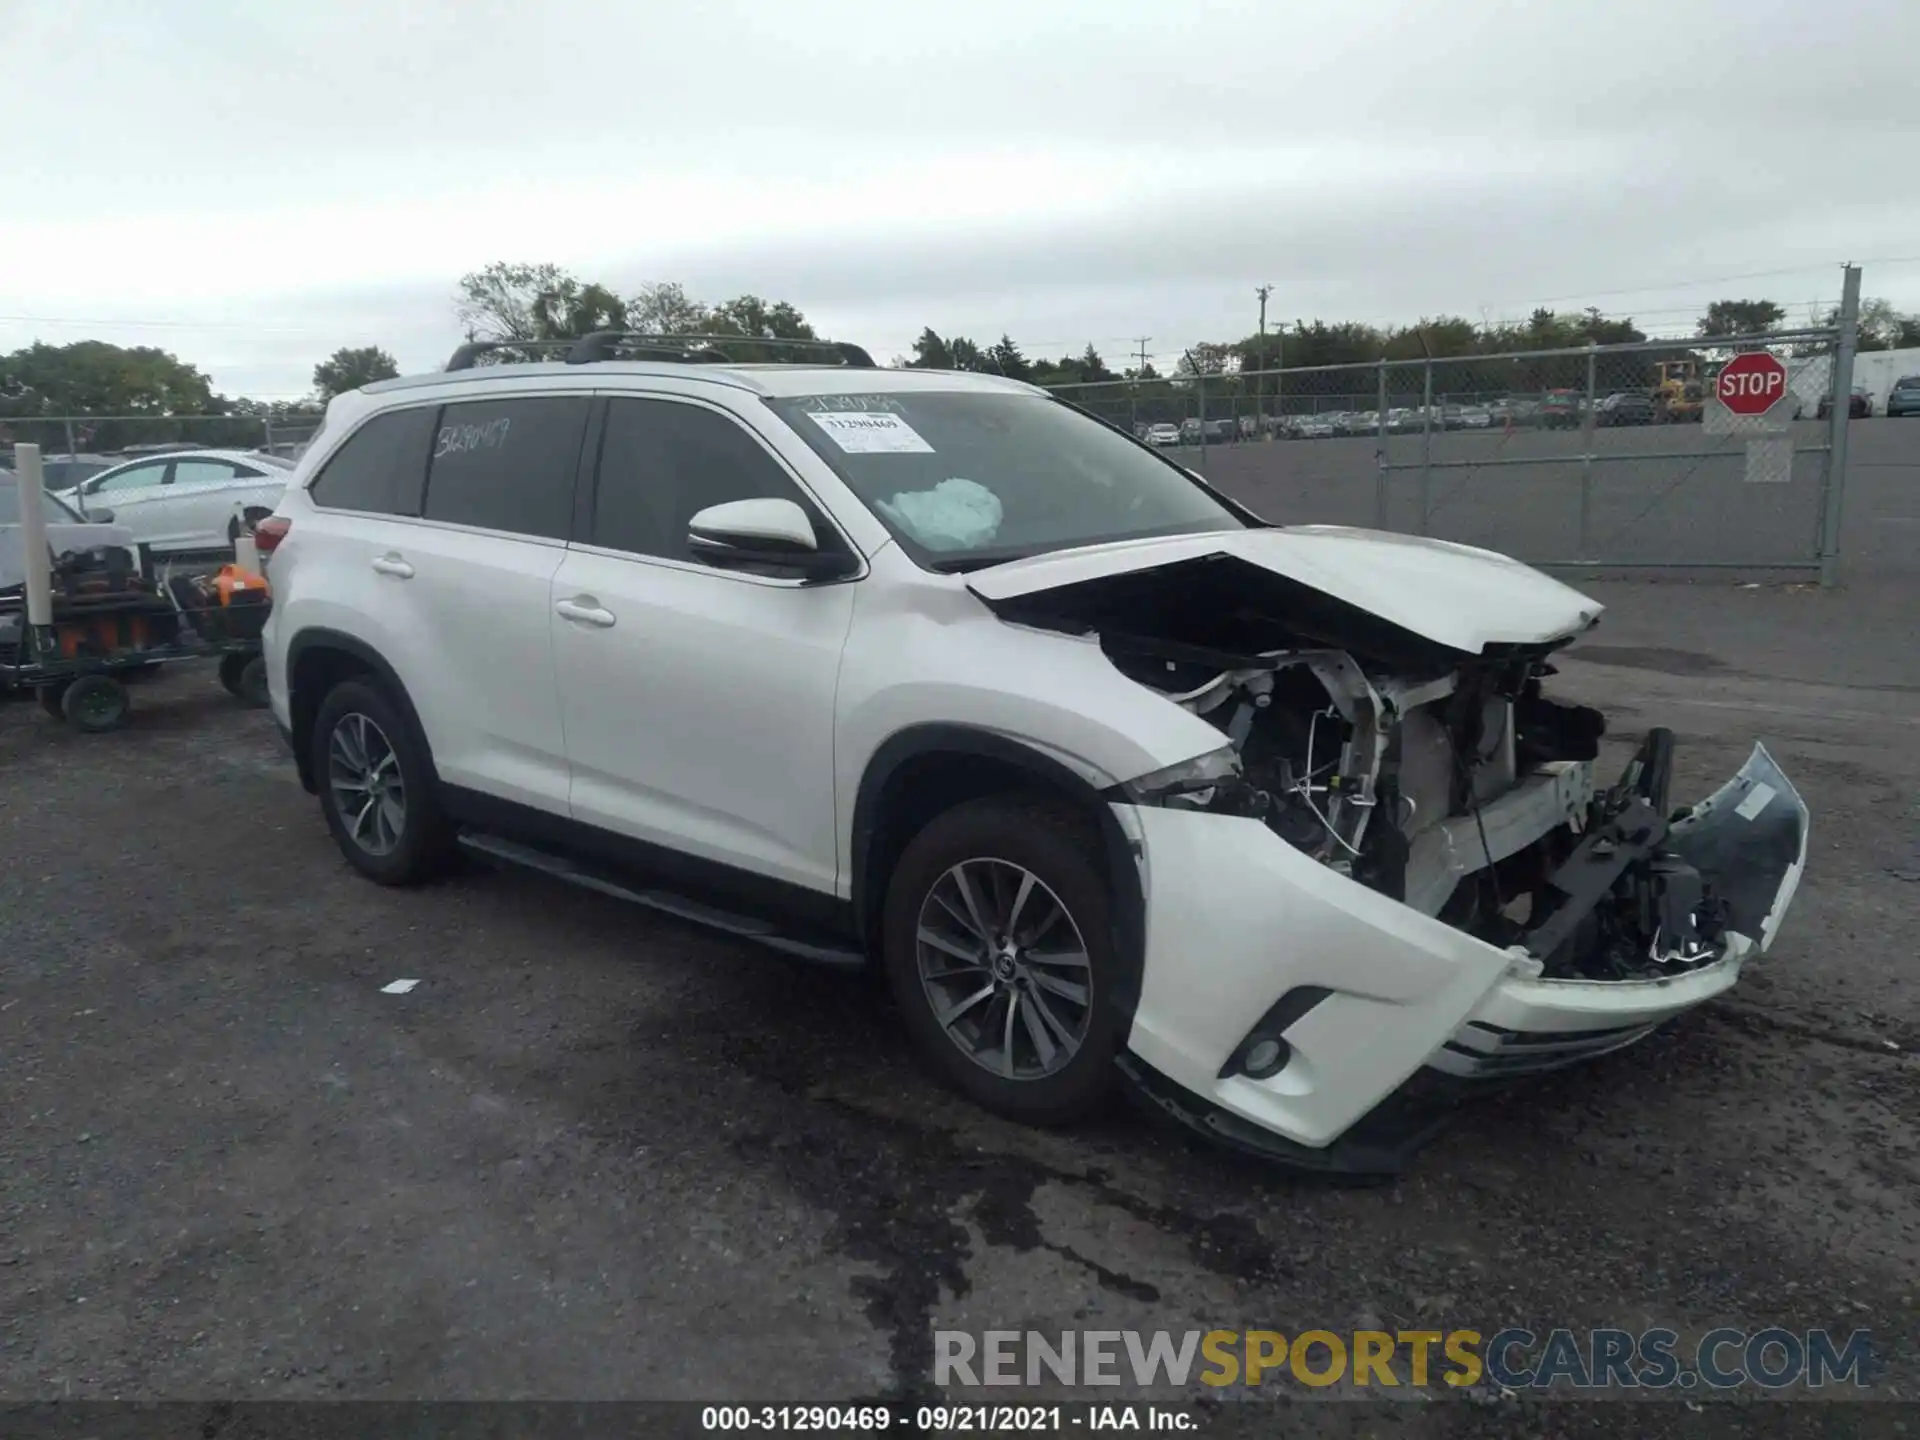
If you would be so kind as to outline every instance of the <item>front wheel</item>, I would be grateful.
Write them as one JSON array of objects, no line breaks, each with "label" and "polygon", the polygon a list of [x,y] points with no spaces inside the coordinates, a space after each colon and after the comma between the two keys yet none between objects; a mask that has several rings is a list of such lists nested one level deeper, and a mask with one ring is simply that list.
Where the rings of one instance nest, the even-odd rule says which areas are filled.
[{"label": "front wheel", "polygon": [[936,818],[907,845],[890,879],[884,916],[883,956],[890,987],[920,1056],[939,1076],[984,1107],[1009,1119],[1044,1125],[1069,1123],[1095,1112],[1113,1094],[1119,1038],[1114,995],[1116,968],[1108,889],[1090,857],[1100,853],[1099,836],[1073,810],[1046,800],[997,797],[965,803]]},{"label": "front wheel", "polygon": [[397,705],[373,684],[355,679],[336,686],[325,696],[314,724],[311,756],[325,822],[346,860],[364,875],[383,885],[416,884],[440,872],[451,849],[451,830],[436,796],[428,754]]}]

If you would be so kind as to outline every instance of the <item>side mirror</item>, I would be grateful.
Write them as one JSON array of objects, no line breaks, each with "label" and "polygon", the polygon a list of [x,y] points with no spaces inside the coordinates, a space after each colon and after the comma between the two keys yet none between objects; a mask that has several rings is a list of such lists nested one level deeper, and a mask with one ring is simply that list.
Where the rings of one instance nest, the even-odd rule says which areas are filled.
[{"label": "side mirror", "polygon": [[811,521],[803,509],[793,501],[773,497],[729,502],[702,509],[689,520],[688,545],[694,557],[719,569],[751,568],[808,579],[831,579],[850,574],[857,566],[852,557],[836,552],[821,552]]},{"label": "side mirror", "polygon": [[115,513],[112,509],[95,507],[83,512],[88,520],[94,523],[109,524],[115,520]]}]

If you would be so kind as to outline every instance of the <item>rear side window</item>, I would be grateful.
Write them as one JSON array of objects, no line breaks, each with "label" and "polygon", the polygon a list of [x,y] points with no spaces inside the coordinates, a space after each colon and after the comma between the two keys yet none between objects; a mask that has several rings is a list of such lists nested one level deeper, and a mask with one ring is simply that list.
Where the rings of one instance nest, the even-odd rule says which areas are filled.
[{"label": "rear side window", "polygon": [[430,406],[379,414],[357,429],[324,465],[308,489],[312,500],[323,507],[416,517],[439,407]]},{"label": "rear side window", "polygon": [[690,517],[708,506],[744,499],[789,498],[806,510],[822,548],[839,548],[838,536],[776,461],[739,422],[700,406],[672,401],[615,398],[609,401],[597,477],[590,542],[609,549],[681,560],[693,560],[687,541]]},{"label": "rear side window", "polygon": [[427,519],[545,538],[566,539],[571,523],[575,480],[590,403],[585,396],[546,396],[481,401],[448,405],[441,414],[433,440],[424,511]]}]

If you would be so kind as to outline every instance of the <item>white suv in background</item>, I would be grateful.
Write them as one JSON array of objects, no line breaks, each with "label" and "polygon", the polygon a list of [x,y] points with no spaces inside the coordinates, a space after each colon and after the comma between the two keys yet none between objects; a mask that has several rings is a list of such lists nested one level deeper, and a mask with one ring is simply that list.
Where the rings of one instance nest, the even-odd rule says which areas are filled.
[{"label": "white suv in background", "polygon": [[339,398],[260,537],[275,594],[266,642],[272,707],[344,856],[367,877],[394,885],[428,877],[458,844],[819,960],[882,965],[916,1048],[948,1081],[1001,1114],[1047,1123],[1087,1114],[1123,1075],[1176,1116],[1218,1139],[1318,1170],[1390,1172],[1428,1127],[1431,1093],[1554,1067],[1626,1044],[1727,987],[1776,933],[1805,863],[1806,807],[1762,749],[1709,801],[1678,813],[1667,798],[1672,735],[1654,730],[1618,785],[1594,784],[1601,716],[1543,694],[1547,656],[1594,625],[1600,606],[1520,563],[1459,545],[1331,527],[1273,528],[1145,445],[1025,384],[974,374],[878,369],[854,346],[823,347],[828,364],[734,364],[699,339],[600,335],[578,342],[563,362],[475,364],[470,346],[442,373],[380,383]]}]

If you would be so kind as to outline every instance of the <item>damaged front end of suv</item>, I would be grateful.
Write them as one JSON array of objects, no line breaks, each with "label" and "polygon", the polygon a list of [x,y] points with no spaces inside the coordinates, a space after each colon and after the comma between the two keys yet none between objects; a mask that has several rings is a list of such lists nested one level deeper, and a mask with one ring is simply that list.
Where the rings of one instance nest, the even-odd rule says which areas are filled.
[{"label": "damaged front end of suv", "polygon": [[1465,1082],[1512,1079],[1620,1048],[1735,982],[1743,957],[1772,943],[1805,864],[1807,809],[1762,746],[1724,787],[1699,805],[1675,807],[1672,732],[1651,730],[1617,778],[1596,780],[1605,716],[1548,695],[1552,655],[1597,622],[1599,607],[1544,575],[1483,551],[1363,532],[1313,528],[1260,532],[1095,573],[987,579],[985,598],[1005,619],[1094,635],[1116,668],[1221,730],[1219,750],[1120,786],[1113,799],[1138,817],[1149,897],[1146,969],[1126,1067],[1146,1092],[1179,1117],[1222,1138],[1317,1170],[1396,1170]]}]

